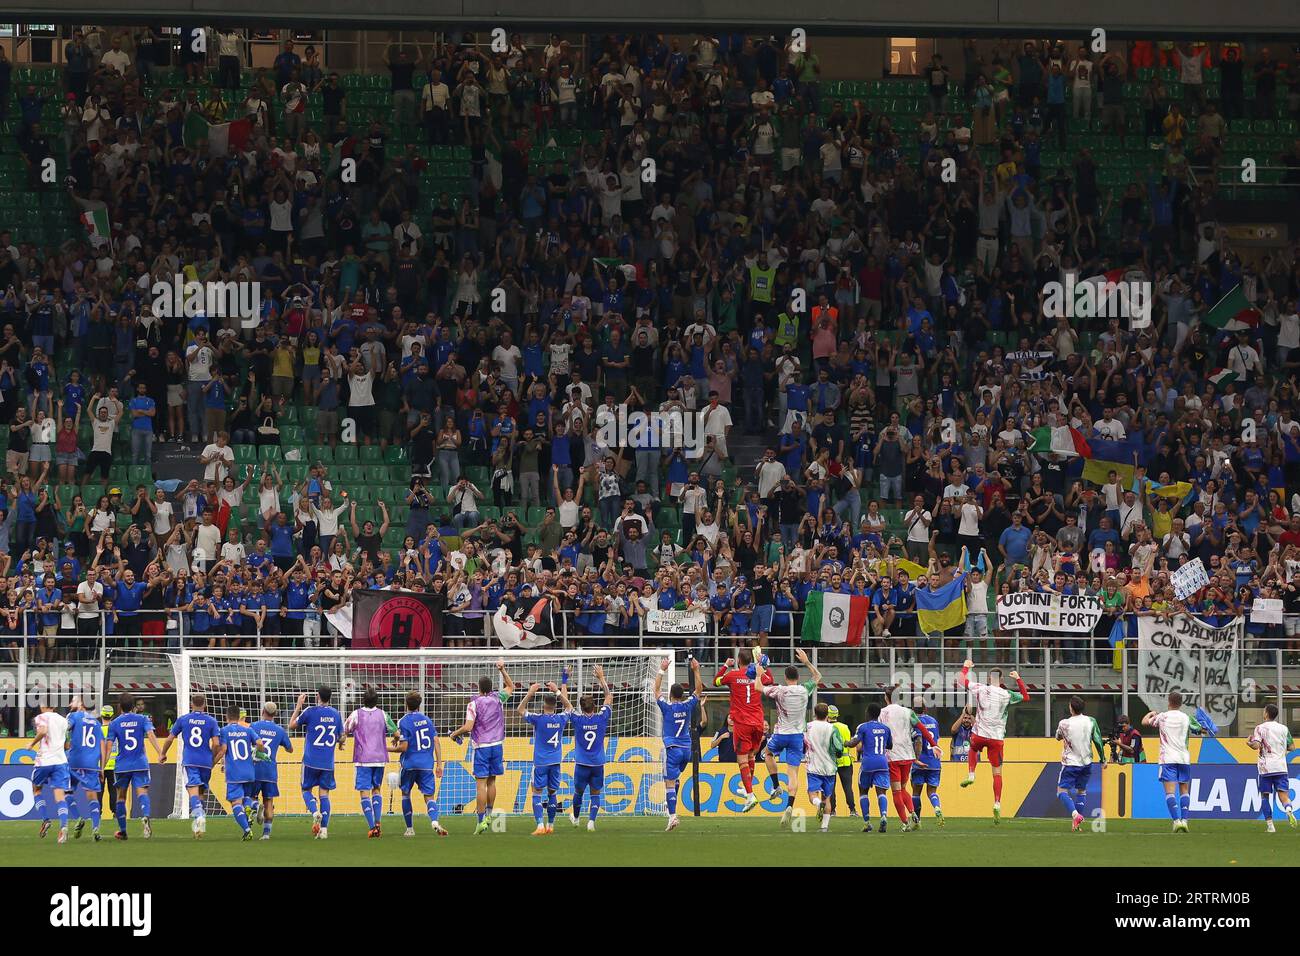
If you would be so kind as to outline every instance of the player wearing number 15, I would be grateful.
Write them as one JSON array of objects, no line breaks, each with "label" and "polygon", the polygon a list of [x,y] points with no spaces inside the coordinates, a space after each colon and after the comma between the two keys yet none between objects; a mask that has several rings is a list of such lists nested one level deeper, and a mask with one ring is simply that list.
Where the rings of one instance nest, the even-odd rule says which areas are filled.
[{"label": "player wearing number 15", "polygon": [[426,802],[426,807],[434,834],[446,837],[447,831],[440,825],[435,778],[441,777],[443,770],[441,749],[436,726],[431,718],[421,711],[422,696],[417,690],[406,694],[405,703],[407,712],[398,723],[390,750],[400,754],[401,769],[399,779],[402,809],[405,825],[404,837],[414,837],[411,789],[418,787]]},{"label": "player wearing number 15", "polygon": [[687,697],[685,685],[678,683],[671,684],[667,701],[663,697],[661,691],[662,681],[671,663],[669,658],[664,658],[655,677],[652,693],[662,716],[662,735],[665,747],[665,779],[666,801],[669,818],[666,830],[671,831],[679,825],[677,811],[679,778],[691,755],[692,747],[692,727],[698,713],[699,701],[704,689],[697,659],[693,657],[689,661],[694,683],[694,692]]},{"label": "player wearing number 15", "polygon": [[[288,724],[290,730],[302,727],[305,735],[301,789],[305,806],[312,814],[313,820],[312,833],[316,839],[327,839],[332,806],[330,792],[336,788],[335,773],[335,748],[342,749],[345,739],[342,714],[329,704],[333,694],[330,688],[322,686],[317,689],[317,705],[305,709],[307,694],[301,694]],[[319,805],[315,792],[319,789]]]},{"label": "player wearing number 15", "polygon": [[[548,693],[542,696],[542,711],[538,713],[528,711],[528,705],[542,687],[541,683],[532,683],[518,708],[518,713],[533,729],[533,768],[529,791],[536,827],[532,835],[537,836],[547,835],[553,832],[554,819],[558,811],[557,795],[560,784],[560,768],[563,737],[572,709],[565,689],[550,681],[545,685]],[[563,711],[557,713],[556,698],[562,703]],[[543,805],[543,793],[547,799]]]},{"label": "player wearing number 15", "polygon": [[231,813],[242,832],[243,841],[248,842],[254,839],[244,803],[255,780],[254,753],[264,747],[264,743],[253,728],[240,723],[240,707],[235,703],[226,708],[227,724],[219,730],[216,738],[219,742],[214,755],[216,760],[224,759],[224,769],[226,780],[226,797],[231,806]]},{"label": "player wearing number 15", "polygon": [[589,817],[587,825],[588,831],[594,831],[604,783],[605,741],[612,713],[613,693],[605,678],[603,667],[598,664],[593,667],[593,673],[604,694],[603,705],[598,710],[593,695],[585,694],[579,699],[580,712],[572,714],[570,719],[575,741],[574,793],[571,820],[575,827],[579,824],[583,796],[589,789],[591,794]]},{"label": "player wearing number 15", "polygon": [[[743,784],[747,797],[741,812],[749,812],[759,802],[753,791],[755,756],[762,744],[764,723],[761,691],[748,671],[753,659],[750,649],[741,648],[736,659],[728,659],[714,678],[715,686],[730,688],[730,716],[732,724],[732,737]],[[771,674],[765,671],[761,682],[767,686],[774,682]]]},{"label": "player wearing number 15", "polygon": [[208,789],[213,763],[212,742],[221,727],[213,716],[205,712],[206,697],[198,692],[190,697],[190,712],[182,715],[174,722],[167,737],[163,739],[159,762],[165,763],[172,743],[178,738],[182,741],[182,750],[180,768],[184,774],[186,790],[189,796],[192,835],[198,840],[206,831],[206,818],[203,802],[204,793]]},{"label": "player wearing number 15", "polygon": [[142,834],[145,839],[151,838],[149,783],[149,758],[145,746],[146,739],[157,749],[158,744],[150,717],[146,714],[135,712],[135,697],[128,692],[119,696],[119,713],[110,723],[105,735],[104,758],[116,747],[114,812],[119,828],[115,835],[118,840],[127,840],[127,792],[134,793],[138,812],[142,819]]}]

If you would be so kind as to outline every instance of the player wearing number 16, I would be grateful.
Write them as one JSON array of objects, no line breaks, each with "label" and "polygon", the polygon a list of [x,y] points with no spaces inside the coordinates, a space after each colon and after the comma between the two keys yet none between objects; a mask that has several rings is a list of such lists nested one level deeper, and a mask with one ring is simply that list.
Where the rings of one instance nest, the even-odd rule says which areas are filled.
[{"label": "player wearing number 16", "polygon": [[[288,726],[291,730],[301,726],[305,734],[301,789],[305,806],[313,815],[312,833],[315,839],[327,839],[329,822],[332,808],[330,794],[336,787],[335,776],[335,748],[342,749],[346,738],[343,729],[343,718],[339,711],[330,705],[332,690],[324,686],[317,688],[317,704],[305,709],[307,693],[300,694]],[[315,792],[319,790],[319,805]]]},{"label": "player wearing number 16", "polygon": [[220,761],[224,756],[224,771],[226,779],[226,797],[231,806],[231,814],[241,829],[243,842],[248,842],[254,839],[244,803],[255,782],[254,760],[256,752],[264,748],[264,743],[253,728],[240,723],[240,707],[236,704],[230,704],[226,710],[227,724],[219,730],[213,760]]},{"label": "player wearing number 16", "polygon": [[653,696],[662,715],[662,734],[665,747],[665,779],[666,801],[669,818],[666,831],[674,830],[679,824],[677,812],[678,798],[678,782],[682,771],[690,759],[692,747],[692,725],[698,713],[699,701],[704,689],[697,659],[691,657],[690,662],[695,691],[687,697],[685,685],[678,683],[671,684],[667,701],[661,694],[662,680],[670,665],[670,659],[664,658],[654,681]]}]

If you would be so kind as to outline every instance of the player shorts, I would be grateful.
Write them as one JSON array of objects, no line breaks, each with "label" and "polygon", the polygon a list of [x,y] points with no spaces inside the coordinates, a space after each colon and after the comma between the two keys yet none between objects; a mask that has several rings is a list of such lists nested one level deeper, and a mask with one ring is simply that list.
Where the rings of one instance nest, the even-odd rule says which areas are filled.
[{"label": "player shorts", "polygon": [[1092,768],[1091,764],[1086,766],[1062,766],[1058,778],[1058,789],[1062,790],[1082,792],[1086,791],[1091,775]]},{"label": "player shorts", "polygon": [[355,766],[355,789],[359,791],[369,791],[382,788],[385,767]]},{"label": "player shorts", "polygon": [[132,771],[114,770],[114,786],[118,789],[125,789],[134,792],[149,787],[150,783],[150,772],[146,770],[138,770]]},{"label": "player shorts", "polygon": [[273,799],[279,796],[278,781],[264,781],[258,780],[246,785],[247,794],[249,799]]},{"label": "player shorts", "polygon": [[545,791],[557,791],[560,787],[560,765],[555,764],[540,766],[534,765],[532,775],[532,788],[539,793]]},{"label": "player shorts", "polygon": [[767,749],[773,758],[779,760],[784,759],[786,766],[797,767],[802,764],[805,750],[805,739],[803,734],[777,734],[770,737]]},{"label": "player shorts", "polygon": [[242,801],[246,799],[252,799],[251,790],[256,784],[252,781],[226,781],[226,798],[227,802],[232,804],[236,801]]},{"label": "player shorts", "polygon": [[875,787],[881,790],[890,790],[890,775],[888,770],[884,769],[875,770],[863,769],[859,775],[859,788],[861,792],[865,792],[871,787]]},{"label": "player shorts", "polygon": [[599,766],[583,765],[579,764],[575,766],[573,781],[575,793],[582,788],[594,791],[599,791],[603,789],[605,769],[603,765]]},{"label": "player shorts", "polygon": [[304,767],[302,773],[302,781],[301,790],[307,791],[313,788],[319,788],[326,791],[336,790],[335,774],[333,769],[327,769],[308,767]]},{"label": "player shorts", "polygon": [[734,748],[737,754],[747,754],[756,753],[760,750],[764,736],[762,724],[755,725],[735,724],[733,728],[732,737]]},{"label": "player shorts", "polygon": [[808,785],[808,792],[810,797],[814,794],[819,794],[826,798],[831,798],[834,794],[837,777],[833,774],[825,775],[811,773],[807,774]]},{"label": "player shorts", "polygon": [[976,735],[972,735],[970,739],[970,749],[976,752],[987,751],[987,759],[991,766],[1000,767],[1003,760],[1004,740],[991,739]]},{"label": "player shorts", "polygon": [[427,797],[433,796],[436,792],[436,778],[432,769],[426,768],[410,768],[401,770],[400,775],[399,788],[404,796],[409,794],[413,788],[418,788],[421,793]]},{"label": "player shorts", "polygon": [[67,763],[57,765],[38,767],[33,769],[32,787],[48,787],[65,791],[70,790],[70,775]]},{"label": "player shorts", "polygon": [[908,785],[912,767],[912,761],[908,760],[896,761],[889,761],[889,777],[891,785],[896,781],[904,786]]},{"label": "player shorts", "polygon": [[477,779],[499,776],[504,774],[503,747],[501,743],[486,747],[476,747],[474,752],[473,767],[473,776]]},{"label": "player shorts", "polygon": [[1191,780],[1190,764],[1159,764],[1158,780],[1163,783],[1172,782],[1181,784],[1185,783],[1190,784]]},{"label": "player shorts", "polygon": [[100,771],[93,769],[70,769],[71,791],[83,790],[96,793],[102,791],[103,787]]},{"label": "player shorts", "polygon": [[206,789],[210,786],[211,768],[207,767],[193,766],[185,766],[185,787],[201,787]]},{"label": "player shorts", "polygon": [[665,754],[665,770],[664,774],[666,780],[677,780],[690,761],[691,753],[690,748],[682,747],[667,747]]},{"label": "player shorts", "polygon": [[914,762],[911,774],[911,783],[915,786],[929,786],[937,788],[941,781],[941,768],[933,767]]},{"label": "player shorts", "polygon": [[1258,789],[1260,793],[1276,792],[1285,796],[1289,793],[1290,787],[1289,775],[1284,772],[1278,773],[1258,774]]}]

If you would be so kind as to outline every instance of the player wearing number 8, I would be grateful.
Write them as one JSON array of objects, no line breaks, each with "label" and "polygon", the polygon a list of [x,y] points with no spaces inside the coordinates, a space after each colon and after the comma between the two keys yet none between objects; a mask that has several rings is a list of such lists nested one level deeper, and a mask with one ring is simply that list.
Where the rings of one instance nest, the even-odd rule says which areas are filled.
[{"label": "player wearing number 8", "polygon": [[[344,746],[343,718],[339,711],[330,705],[332,690],[323,686],[317,689],[317,705],[304,709],[307,697],[306,692],[300,695],[288,725],[291,730],[301,726],[305,734],[301,789],[305,806],[312,813],[313,821],[312,832],[315,839],[327,839],[331,808],[330,792],[336,788],[335,775],[335,750]],[[319,805],[315,794],[314,790],[319,790]]]},{"label": "player wearing number 8", "polygon": [[[562,740],[572,709],[565,689],[551,681],[545,685],[548,693],[542,697],[542,712],[534,713],[528,712],[528,704],[542,687],[541,683],[532,683],[518,709],[518,713],[533,729],[533,769],[529,792],[536,825],[533,836],[547,835],[553,832],[554,819],[558,811],[557,795],[560,784],[560,767],[562,751]],[[556,697],[563,705],[563,712],[557,712]],[[543,793],[547,795],[543,805]]]},{"label": "player wearing number 8", "polygon": [[666,801],[669,818],[666,830],[671,831],[677,827],[678,782],[682,771],[690,758],[692,747],[692,723],[696,718],[703,687],[698,661],[692,656],[690,666],[694,681],[694,692],[687,698],[685,686],[679,683],[671,684],[666,702],[661,693],[662,680],[670,665],[668,657],[663,659],[660,670],[656,673],[652,695],[660,711],[662,719],[662,735],[665,747],[665,779]]},{"label": "player wearing number 8", "polygon": [[182,741],[180,769],[184,772],[186,790],[188,794],[192,833],[195,839],[200,839],[206,831],[206,817],[203,798],[209,786],[213,762],[213,741],[221,727],[213,716],[205,712],[206,698],[201,692],[190,696],[190,711],[178,717],[163,742],[159,758],[159,763],[165,763],[172,743],[178,738]]},{"label": "player wearing number 8", "polygon": [[254,754],[265,746],[255,730],[240,723],[240,707],[236,704],[230,704],[226,709],[227,724],[221,728],[216,737],[219,742],[213,760],[224,760],[224,769],[226,780],[226,797],[231,806],[231,814],[241,829],[243,842],[254,839],[244,803],[255,780],[254,763]]}]

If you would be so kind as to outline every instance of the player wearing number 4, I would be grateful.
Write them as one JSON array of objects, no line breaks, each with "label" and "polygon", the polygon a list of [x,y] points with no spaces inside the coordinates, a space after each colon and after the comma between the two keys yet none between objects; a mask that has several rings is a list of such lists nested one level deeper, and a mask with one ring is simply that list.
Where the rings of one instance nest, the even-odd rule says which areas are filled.
[{"label": "player wearing number 4", "polygon": [[[790,665],[785,668],[785,685],[768,685],[764,680],[766,672],[760,661],[756,663],[756,675],[764,696],[771,698],[776,705],[777,715],[774,731],[768,742],[768,752],[775,759],[783,759],[787,769],[787,805],[781,816],[782,827],[790,823],[798,790],[799,772],[804,756],[808,704],[822,676],[812,663],[804,650],[798,648],[795,653],[801,663],[809,668],[812,676],[810,680],[800,682],[798,666]],[[828,799],[833,798],[833,790]]]},{"label": "player wearing number 4", "polygon": [[1261,813],[1269,833],[1275,832],[1272,803],[1275,797],[1279,807],[1287,814],[1289,824],[1293,829],[1298,825],[1293,807],[1289,802],[1289,775],[1286,761],[1287,755],[1294,745],[1293,737],[1287,726],[1277,721],[1279,710],[1273,703],[1265,706],[1266,721],[1257,726],[1248,741],[1248,745],[1259,752],[1258,767],[1258,787],[1261,798]]},{"label": "player wearing number 4", "polygon": [[1141,724],[1157,728],[1159,732],[1159,779],[1165,787],[1167,806],[1172,819],[1174,832],[1188,832],[1187,816],[1190,808],[1190,757],[1188,742],[1191,733],[1204,733],[1200,723],[1181,711],[1182,695],[1175,691],[1168,695],[1168,710],[1158,714],[1150,712],[1143,717]]},{"label": "player wearing number 4", "polygon": [[231,806],[231,815],[242,831],[242,840],[247,843],[254,838],[245,805],[255,781],[254,761],[256,752],[264,748],[264,743],[254,729],[240,722],[241,713],[238,704],[231,704],[226,710],[227,724],[218,731],[214,751],[214,761],[221,761],[224,757],[224,771],[226,779],[226,797]]},{"label": "player wearing number 4", "polygon": [[178,738],[182,741],[180,769],[184,774],[191,818],[191,830],[195,839],[200,839],[206,831],[206,817],[203,800],[209,786],[214,759],[212,742],[221,728],[214,716],[205,712],[206,696],[195,692],[190,699],[190,711],[178,717],[173,724],[167,737],[163,740],[158,762],[165,764],[172,744]]},{"label": "player wearing number 4", "polygon": [[690,759],[692,747],[692,726],[697,717],[699,704],[704,688],[697,661],[693,656],[689,661],[694,683],[693,693],[687,697],[685,684],[675,683],[670,686],[667,701],[661,693],[662,681],[671,663],[669,658],[664,658],[655,677],[652,694],[662,716],[662,733],[665,749],[665,788],[667,809],[669,818],[666,831],[674,830],[680,824],[677,813],[679,781],[682,771]]},{"label": "player wearing number 4", "polygon": [[479,695],[467,704],[465,722],[449,736],[458,744],[463,736],[468,733],[474,748],[473,775],[476,781],[476,804],[477,822],[475,835],[489,832],[490,826],[487,818],[491,813],[496,799],[496,778],[504,773],[503,745],[505,737],[504,704],[514,692],[515,686],[505,669],[504,659],[498,659],[496,667],[504,685],[503,691],[494,691],[492,677],[482,676],[478,681]]},{"label": "player wearing number 4", "polygon": [[[330,703],[332,692],[330,688],[322,686],[317,689],[317,704],[309,708],[305,708],[307,693],[300,694],[288,725],[290,731],[302,726],[304,733],[304,747],[301,789],[305,806],[313,815],[312,833],[315,839],[327,839],[329,823],[332,809],[330,792],[336,788],[335,773],[335,749],[342,749],[346,740],[343,717]],[[319,804],[316,794],[319,790]]]},{"label": "player wearing number 4", "polygon": [[411,791],[417,787],[424,797],[433,832],[439,836],[447,836],[447,831],[439,823],[439,809],[436,797],[436,778],[441,778],[443,771],[441,748],[434,721],[421,711],[422,695],[415,690],[406,695],[405,704],[407,712],[399,722],[389,750],[400,754],[401,770],[399,780],[405,826],[404,837],[414,837]]},{"label": "player wearing number 4", "polygon": [[[536,825],[532,835],[537,836],[552,834],[558,809],[557,796],[560,784],[560,768],[564,731],[568,724],[572,709],[565,689],[549,681],[546,685],[547,694],[542,696],[542,711],[538,713],[528,712],[528,705],[542,687],[541,683],[532,683],[518,708],[518,713],[533,729],[533,769],[529,793]],[[557,712],[557,697],[564,708]]]},{"label": "player wearing number 4", "polygon": [[604,694],[603,705],[598,709],[593,695],[585,694],[579,699],[580,712],[569,716],[575,742],[574,796],[570,819],[575,827],[579,825],[584,793],[589,790],[591,797],[587,829],[594,832],[604,783],[605,741],[612,712],[613,693],[605,678],[602,665],[595,665],[592,672]]}]

